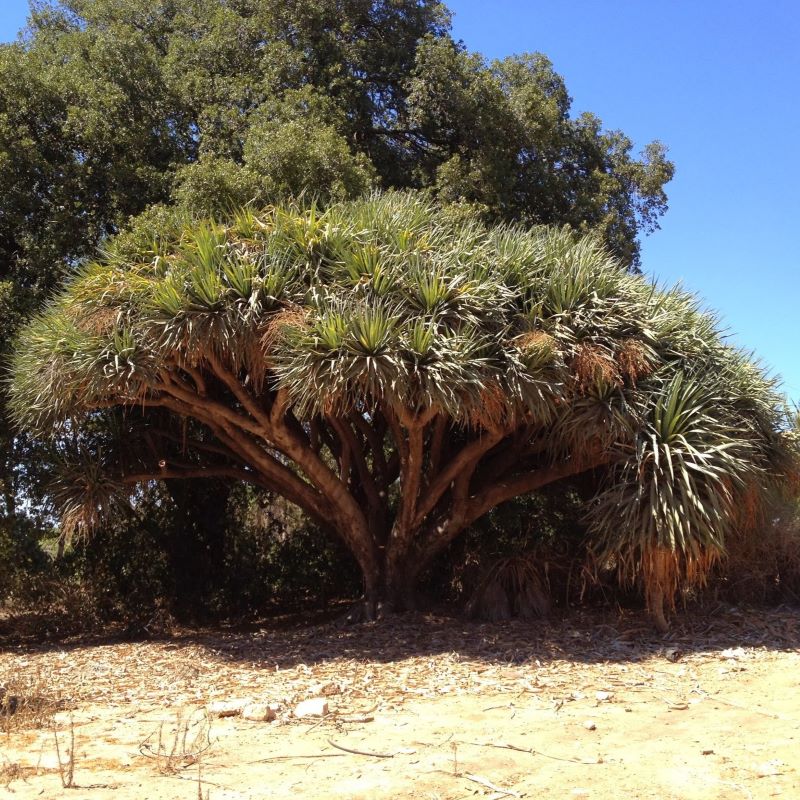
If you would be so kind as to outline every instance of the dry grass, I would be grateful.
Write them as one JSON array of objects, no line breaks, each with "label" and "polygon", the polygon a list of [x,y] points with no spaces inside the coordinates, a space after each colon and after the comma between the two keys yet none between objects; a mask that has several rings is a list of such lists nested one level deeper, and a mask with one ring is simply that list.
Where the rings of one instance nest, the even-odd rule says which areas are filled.
[{"label": "dry grass", "polygon": [[12,784],[17,781],[22,781],[27,783],[29,779],[41,773],[40,767],[23,764],[15,760],[11,760],[4,754],[0,754],[2,761],[0,764],[0,786],[10,794],[15,794]]},{"label": "dry grass", "polygon": [[[652,636],[641,615],[570,614],[557,624],[513,622],[491,625],[405,614],[375,626],[301,628],[183,636],[167,642],[74,646],[65,659],[63,647],[0,654],[0,661],[28,669],[47,658],[62,661],[65,686],[83,685],[91,702],[76,712],[77,779],[97,782],[62,791],[53,758],[35,775],[10,766],[7,773],[21,797],[72,797],[125,800],[236,797],[371,797],[568,796],[576,785],[591,786],[592,798],[685,796],[686,775],[698,776],[696,796],[740,800],[741,793],[719,792],[719,778],[748,784],[754,796],[797,796],[798,777],[790,739],[800,711],[790,690],[796,678],[799,623],[796,612],[787,610],[688,618],[667,640]],[[169,704],[191,702],[198,708],[220,689],[227,698],[244,692],[253,698],[305,696],[322,681],[338,678],[342,691],[330,697],[333,720],[292,719],[289,709],[270,725],[253,725],[240,718],[215,720],[214,755],[188,768],[175,760],[180,751],[192,752],[192,718],[164,714]],[[7,757],[22,766],[36,759],[32,736],[21,735]],[[130,757],[151,730],[151,751],[162,759]],[[198,692],[178,698],[181,682],[190,680]],[[68,743],[68,719],[62,723],[61,741]],[[52,749],[52,733],[40,737]],[[755,772],[766,762],[766,778]]]},{"label": "dry grass", "polygon": [[750,532],[736,533],[727,540],[727,554],[709,580],[709,588],[716,598],[730,601],[761,603],[800,602],[800,520],[788,519],[767,525],[756,535]]},{"label": "dry grass", "polygon": [[[139,750],[142,755],[154,761],[157,771],[163,775],[172,775],[196,764],[199,768],[202,755],[212,747],[211,732],[211,719],[206,711],[198,711],[186,718],[183,711],[178,711],[174,727],[167,732],[163,723],[140,744]],[[202,790],[198,788],[199,794],[202,798]]]},{"label": "dry grass", "polygon": [[54,691],[51,678],[46,672],[37,671],[33,673],[22,673],[5,677],[0,680],[0,731],[6,735],[19,730],[49,727],[56,712],[64,707],[65,702],[60,693]]},{"label": "dry grass", "polygon": [[[20,671],[0,677],[0,729],[9,743],[15,734],[32,730],[51,728],[54,734],[63,788],[71,788],[74,774],[74,731],[70,727],[71,747],[65,752],[66,760],[62,763],[55,721],[55,714],[66,705],[60,693],[53,690],[52,674],[40,669],[32,672]],[[39,772],[38,767],[23,765],[4,757],[6,762],[0,765],[0,783],[10,792],[15,791],[9,787],[14,781],[23,780]]]},{"label": "dry grass", "polygon": [[53,730],[56,754],[58,761],[58,769],[62,787],[65,789],[74,787],[75,757],[75,743],[74,722],[71,718],[68,735],[69,737],[69,747],[64,750],[65,759],[62,758],[62,748],[57,727],[53,721]]},{"label": "dry grass", "polygon": [[25,770],[19,763],[10,761],[6,758],[5,763],[0,766],[0,782],[7,791],[10,791],[10,784],[14,781],[24,778],[25,774]]}]

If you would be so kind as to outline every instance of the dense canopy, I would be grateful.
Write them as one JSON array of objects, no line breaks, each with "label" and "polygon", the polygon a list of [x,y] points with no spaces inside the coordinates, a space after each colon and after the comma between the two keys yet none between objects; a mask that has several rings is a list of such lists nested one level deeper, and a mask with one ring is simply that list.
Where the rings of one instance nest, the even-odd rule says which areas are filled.
[{"label": "dense canopy", "polygon": [[[417,188],[484,220],[573,225],[576,229],[598,230],[626,265],[637,265],[640,235],[653,230],[666,209],[665,187],[674,172],[663,145],[653,141],[637,153],[629,136],[604,128],[596,115],[575,113],[564,81],[544,54],[533,53],[490,62],[452,39],[447,7],[429,0],[37,0],[17,42],[0,44],[0,356],[4,362],[16,331],[73,268],[137,216],[163,203],[207,214],[248,204],[258,207],[301,193],[327,200],[357,197],[373,188]],[[0,537],[8,535],[46,490],[40,466],[52,460],[9,426],[5,391],[0,391]],[[196,497],[187,510],[202,506]]]},{"label": "dense canopy", "polygon": [[655,614],[682,574],[700,572],[723,548],[725,534],[789,461],[779,394],[758,367],[722,341],[713,318],[681,289],[661,289],[622,269],[600,237],[554,228],[489,227],[412,194],[390,193],[327,207],[280,205],[215,221],[166,214],[113,241],[101,259],[81,266],[60,295],[23,331],[14,356],[12,402],[18,422],[41,433],[65,431],[99,409],[121,407],[121,445],[61,498],[76,528],[89,523],[134,483],[159,478],[211,475],[240,479],[277,491],[332,529],[351,549],[363,572],[369,611],[381,596],[395,605],[410,605],[419,574],[457,534],[502,502],[583,473],[596,484],[597,494],[587,509],[593,535],[629,574],[646,578]]}]

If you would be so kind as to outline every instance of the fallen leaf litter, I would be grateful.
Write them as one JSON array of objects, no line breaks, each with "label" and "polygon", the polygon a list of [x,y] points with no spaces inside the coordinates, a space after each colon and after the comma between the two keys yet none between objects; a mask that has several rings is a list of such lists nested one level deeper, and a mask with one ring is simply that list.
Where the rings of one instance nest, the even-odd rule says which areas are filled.
[{"label": "fallen leaf litter", "polygon": [[[647,693],[673,710],[684,710],[705,696],[700,686],[693,697],[672,695],[671,673],[653,670],[654,661],[682,671],[712,660],[725,669],[746,669],[749,659],[773,649],[796,649],[800,644],[800,620],[795,610],[772,610],[764,623],[757,613],[730,612],[716,617],[682,618],[666,638],[654,635],[641,615],[625,614],[612,621],[597,612],[573,613],[553,623],[516,621],[500,624],[473,623],[436,615],[409,614],[374,623],[341,628],[332,624],[276,631],[265,628],[254,633],[214,631],[182,631],[169,640],[96,644],[73,642],[51,645],[18,646],[0,654],[0,686],[4,675],[42,674],[61,698],[72,704],[149,705],[163,707],[210,706],[241,698],[241,703],[271,703],[278,724],[296,723],[291,710],[308,699],[326,697],[324,716],[349,716],[364,720],[375,710],[379,713],[401,705],[408,698],[514,693],[535,698],[543,708],[558,710],[564,703],[587,697],[598,703],[616,702],[618,691]],[[676,648],[681,650],[680,663],[673,661]]]}]

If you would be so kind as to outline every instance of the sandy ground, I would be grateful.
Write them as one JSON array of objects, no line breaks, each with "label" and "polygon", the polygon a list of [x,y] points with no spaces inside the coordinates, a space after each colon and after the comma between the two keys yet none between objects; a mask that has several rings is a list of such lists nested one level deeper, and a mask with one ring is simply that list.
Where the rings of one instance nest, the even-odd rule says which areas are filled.
[{"label": "sandy ground", "polygon": [[[332,626],[247,633],[187,632],[159,642],[14,647],[0,652],[0,685],[64,703],[53,717],[27,709],[7,719],[0,740],[0,797],[107,800],[225,800],[279,798],[535,798],[800,798],[800,610],[744,612],[729,609],[714,616],[679,622],[668,637],[654,637],[643,618],[572,614],[551,623],[480,624],[430,616],[411,616],[343,629]],[[221,698],[277,704],[277,718],[269,723],[211,716],[208,706]],[[323,718],[295,718],[291,712],[300,700],[325,694],[329,713]],[[74,733],[73,787],[61,788],[69,779],[70,725]],[[57,731],[63,768],[59,769],[54,737]]]}]

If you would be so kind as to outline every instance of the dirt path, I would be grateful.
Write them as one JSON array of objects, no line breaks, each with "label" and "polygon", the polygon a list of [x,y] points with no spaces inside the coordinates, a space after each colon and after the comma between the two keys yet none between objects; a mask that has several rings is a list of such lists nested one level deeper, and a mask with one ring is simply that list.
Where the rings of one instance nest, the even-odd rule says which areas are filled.
[{"label": "dirt path", "polygon": [[[0,736],[0,790],[16,798],[86,798],[90,800],[239,800],[265,798],[418,798],[424,800],[482,797],[704,799],[800,798],[800,612],[785,610],[747,614],[733,612],[683,625],[665,639],[654,638],[640,617],[604,619],[596,615],[570,616],[552,625],[516,623],[493,626],[422,616],[342,630],[332,627],[252,634],[192,633],[161,642],[17,649],[0,653],[0,682],[19,694],[60,695],[70,706],[55,713],[63,763],[68,761],[70,718],[75,723],[74,789],[63,790],[52,728],[25,728],[25,714],[4,720],[9,731]],[[276,720],[254,723],[240,717],[214,718],[206,709],[222,698],[277,704]],[[305,697],[327,695],[328,717],[296,719],[291,710]]]}]

